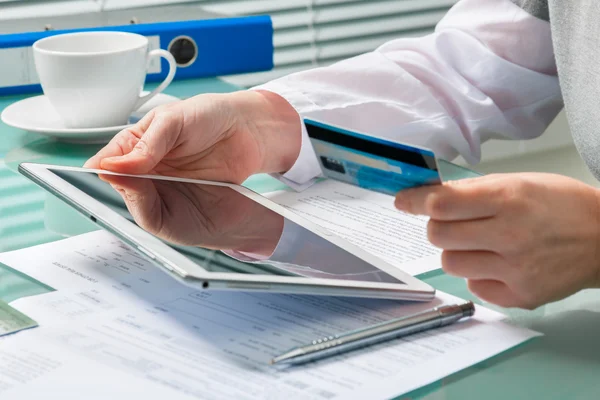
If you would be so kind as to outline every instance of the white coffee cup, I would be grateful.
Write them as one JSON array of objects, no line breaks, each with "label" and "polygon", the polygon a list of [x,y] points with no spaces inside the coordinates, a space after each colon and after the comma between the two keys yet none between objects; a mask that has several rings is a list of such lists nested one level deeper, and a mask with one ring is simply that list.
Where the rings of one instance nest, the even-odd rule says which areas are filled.
[{"label": "white coffee cup", "polygon": [[[149,51],[149,40],[144,36],[133,33],[114,31],[89,31],[54,35],[36,41],[33,46],[34,58],[36,68],[44,94],[68,128],[90,128],[120,126],[126,124],[131,113],[162,91],[171,83],[176,71],[176,63],[172,55],[167,51],[160,49]],[[169,62],[169,72],[164,81],[153,92],[141,96],[149,62],[151,57],[163,57]]]}]

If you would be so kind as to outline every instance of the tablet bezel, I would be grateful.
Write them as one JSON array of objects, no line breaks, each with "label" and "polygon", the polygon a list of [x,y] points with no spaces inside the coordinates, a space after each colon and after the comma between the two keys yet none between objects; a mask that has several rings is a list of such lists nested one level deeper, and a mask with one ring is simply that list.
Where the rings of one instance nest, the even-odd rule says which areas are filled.
[{"label": "tablet bezel", "polygon": [[[149,260],[183,282],[197,287],[236,290],[254,290],[271,292],[365,297],[425,301],[431,300],[435,295],[435,289],[424,282],[404,272],[312,222],[244,186],[228,183],[154,175],[140,175],[120,174],[103,170],[35,163],[21,163],[18,168],[19,172],[81,213],[100,227],[110,232],[141,252]],[[58,170],[153,179],[227,187],[262,205],[272,211],[297,224],[399,280],[404,283],[385,283],[318,278],[244,274],[240,273],[223,273],[207,271],[188,258],[138,226],[52,172]]]}]

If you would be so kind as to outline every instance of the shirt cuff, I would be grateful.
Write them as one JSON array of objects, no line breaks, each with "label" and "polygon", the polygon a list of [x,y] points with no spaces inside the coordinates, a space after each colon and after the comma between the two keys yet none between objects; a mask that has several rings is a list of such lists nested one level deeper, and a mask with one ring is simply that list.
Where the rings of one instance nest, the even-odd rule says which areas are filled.
[{"label": "shirt cuff", "polygon": [[276,173],[269,175],[281,181],[296,191],[302,191],[314,184],[322,174],[320,166],[307,133],[305,125],[302,119],[303,110],[312,108],[312,103],[302,94],[282,84],[275,82],[271,82],[266,84],[251,88],[251,90],[261,90],[270,91],[281,96],[289,102],[296,110],[300,117],[301,131],[301,148],[298,157],[292,167],[286,172],[282,174]]},{"label": "shirt cuff", "polygon": [[302,191],[313,185],[318,179],[322,172],[308,136],[305,125],[301,121],[302,131],[302,140],[300,153],[293,166],[285,174],[271,174],[274,178],[278,179],[296,191]]},{"label": "shirt cuff", "polygon": [[222,250],[223,253],[239,261],[251,263],[278,262],[283,262],[290,259],[290,255],[296,247],[295,244],[299,234],[297,227],[297,225],[289,222],[284,217],[284,226],[278,243],[272,254],[268,256],[261,255],[247,252],[243,252],[231,250]]}]

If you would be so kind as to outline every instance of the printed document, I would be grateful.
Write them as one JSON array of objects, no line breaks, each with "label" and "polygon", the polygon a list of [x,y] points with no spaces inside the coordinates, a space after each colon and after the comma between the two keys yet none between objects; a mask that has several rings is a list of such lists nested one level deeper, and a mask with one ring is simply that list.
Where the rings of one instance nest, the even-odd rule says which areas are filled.
[{"label": "printed document", "polygon": [[45,283],[58,291],[14,301],[11,305],[35,319],[40,327],[0,339],[0,398],[38,398],[40,393],[59,393],[61,399],[101,398],[190,399],[285,399],[391,398],[416,389],[509,349],[538,335],[534,332],[502,322],[503,315],[478,306],[474,317],[447,327],[410,336],[298,367],[272,367],[267,362],[275,355],[315,339],[449,303],[461,303],[461,299],[439,292],[435,300],[425,304],[383,300],[220,291],[199,291],[183,285],[140,257],[138,253],[107,232],[98,231],[64,240],[0,255],[0,261]]},{"label": "printed document", "polygon": [[364,249],[413,276],[441,268],[440,256],[442,251],[428,242],[426,229],[428,218],[423,216],[415,216],[397,210],[394,206],[394,197],[364,189],[334,180],[324,180],[301,192],[279,191],[265,195],[281,205],[335,233],[339,236]]}]

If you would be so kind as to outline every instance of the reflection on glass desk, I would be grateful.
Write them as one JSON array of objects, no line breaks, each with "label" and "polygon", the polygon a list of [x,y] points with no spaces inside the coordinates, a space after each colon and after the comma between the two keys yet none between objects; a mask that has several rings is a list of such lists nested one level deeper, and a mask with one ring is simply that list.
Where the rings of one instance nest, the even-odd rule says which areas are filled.
[{"label": "reflection on glass desk", "polygon": [[[402,398],[437,399],[529,399],[533,398],[556,399],[575,398],[579,399],[600,398],[600,388],[596,381],[600,372],[600,347],[597,342],[600,331],[600,291],[588,290],[562,301],[545,306],[533,311],[503,310],[515,323],[545,333],[544,337],[416,391]],[[99,149],[99,145],[80,145],[56,142],[42,136],[10,128],[0,122],[0,251],[6,251],[60,239],[66,236],[87,232],[98,228],[16,172],[17,163],[24,161],[79,166]],[[0,298],[6,301],[53,290],[0,265]],[[239,89],[216,79],[174,82],[165,92],[183,99],[204,92],[229,92]],[[467,299],[477,301],[468,291],[464,281],[436,271],[419,277],[437,289]],[[259,175],[249,178],[245,185],[258,192],[277,190],[284,187],[280,182],[268,176]],[[439,167],[446,181],[470,177],[475,173],[443,161]],[[23,97],[14,96],[0,98],[0,111],[10,103]]]}]

